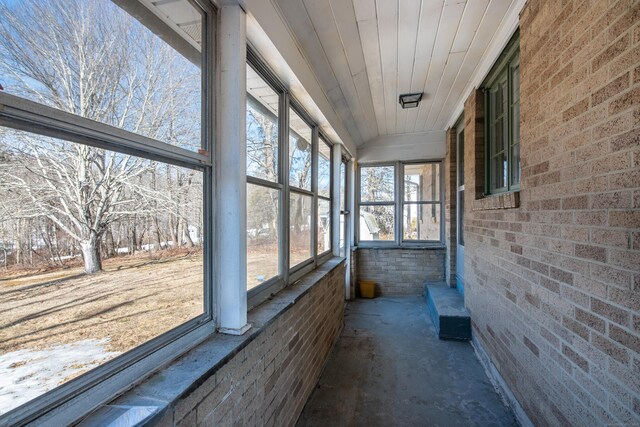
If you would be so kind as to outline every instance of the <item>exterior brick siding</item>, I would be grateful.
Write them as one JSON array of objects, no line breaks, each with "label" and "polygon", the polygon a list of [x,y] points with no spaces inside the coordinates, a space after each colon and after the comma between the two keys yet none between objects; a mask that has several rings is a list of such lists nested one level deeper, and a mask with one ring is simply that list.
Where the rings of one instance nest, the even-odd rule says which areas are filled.
[{"label": "exterior brick siding", "polygon": [[351,254],[356,259],[351,262],[357,266],[357,280],[371,280],[376,282],[376,294],[387,296],[412,295],[422,295],[425,281],[444,281],[445,249],[371,248],[359,248]]},{"label": "exterior brick siding", "polygon": [[628,0],[611,1],[587,0],[529,0],[520,16],[521,109],[521,143],[522,179],[519,197],[478,202],[484,190],[483,92],[473,91],[465,104],[465,183],[467,188],[465,204],[465,301],[471,313],[475,338],[479,341],[535,425],[640,425],[640,2]]},{"label": "exterior brick siding", "polygon": [[345,269],[343,265],[335,268],[298,301],[270,324],[261,330],[260,334],[216,372],[204,379],[201,385],[177,403],[158,424],[164,426],[227,425],[266,426],[294,426],[317,382],[331,350],[342,329],[344,314],[344,304]]},{"label": "exterior brick siding", "polygon": [[444,173],[446,194],[445,197],[445,241],[447,245],[446,253],[445,276],[447,283],[452,287],[456,287],[456,268],[457,226],[456,195],[457,187],[457,159],[456,155],[457,151],[456,128],[450,128],[446,134],[446,156],[444,164]]}]

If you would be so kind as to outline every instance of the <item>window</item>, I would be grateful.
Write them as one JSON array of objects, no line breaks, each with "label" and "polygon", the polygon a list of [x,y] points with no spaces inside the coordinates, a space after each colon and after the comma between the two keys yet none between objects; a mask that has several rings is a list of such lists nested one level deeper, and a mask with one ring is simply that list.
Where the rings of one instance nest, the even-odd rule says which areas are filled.
[{"label": "window", "polygon": [[312,128],[297,114],[295,110],[289,109],[289,116],[290,129],[289,134],[289,186],[304,190],[311,191],[312,173]]},{"label": "window", "polygon": [[486,186],[488,195],[510,191],[518,190],[520,182],[520,115],[519,96],[520,88],[519,65],[519,40],[517,32],[494,67],[484,85],[485,97],[486,160]]},{"label": "window", "polygon": [[255,306],[283,287],[310,271],[331,256],[332,232],[331,188],[332,170],[331,151],[333,147],[319,131],[317,127],[253,50],[248,46],[246,131],[247,227],[247,286],[249,307]]},{"label": "window", "polygon": [[[377,165],[364,165],[359,167],[359,202],[358,241],[367,244],[374,241],[389,244],[393,243],[397,245],[433,242],[440,242],[442,238],[442,230],[441,169],[441,162],[406,163],[398,162],[393,164]],[[400,177],[403,181],[401,186],[395,185]]]},{"label": "window", "polygon": [[403,210],[403,241],[436,241],[440,239],[440,163],[422,163],[420,164],[403,164],[404,187]]},{"label": "window", "polygon": [[318,198],[317,233],[317,254],[323,254],[331,249],[331,197],[331,146],[320,137],[318,147],[318,184],[317,188]]},{"label": "window", "polygon": [[[209,108],[209,64],[214,57],[212,35],[214,11],[194,1],[179,0],[179,15],[162,5],[136,9],[135,18],[109,0],[79,1],[51,0],[1,3],[0,10],[0,98],[0,230],[0,310],[3,314],[0,335],[0,365],[11,367],[3,375],[3,397],[0,401],[0,424],[23,424],[72,399],[71,409],[90,408],[127,387],[214,331],[211,266],[212,244],[209,218],[213,186]],[[129,367],[140,376],[134,378],[121,372]]]},{"label": "window", "polygon": [[280,144],[278,115],[280,95],[248,64],[247,74],[246,144],[247,156],[247,291],[280,275],[281,255],[279,249],[281,245],[280,219],[282,188],[279,165]]},{"label": "window", "polygon": [[314,199],[311,189],[313,175],[312,166],[313,145],[312,128],[300,117],[296,111],[289,108],[289,184],[290,188],[289,229],[289,267],[292,268],[312,258],[314,253],[312,242],[314,231],[312,218]]},{"label": "window", "polygon": [[383,166],[364,166],[360,168],[360,205],[359,228],[359,240],[364,241],[395,241],[395,165],[385,165]]},{"label": "window", "polygon": [[340,227],[339,231],[340,235],[339,240],[340,256],[344,257],[346,253],[345,249],[346,247],[345,243],[347,238],[346,233],[347,217],[348,213],[347,208],[347,175],[346,177],[347,169],[347,164],[344,158],[342,158],[340,166]]}]

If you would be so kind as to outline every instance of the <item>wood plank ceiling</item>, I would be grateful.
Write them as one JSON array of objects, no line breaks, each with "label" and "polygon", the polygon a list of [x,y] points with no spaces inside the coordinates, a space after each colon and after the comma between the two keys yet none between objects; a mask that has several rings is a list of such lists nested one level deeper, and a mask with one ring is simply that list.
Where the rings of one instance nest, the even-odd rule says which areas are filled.
[{"label": "wood plank ceiling", "polygon": [[[359,146],[380,136],[443,130],[470,79],[512,5],[514,0],[273,0],[279,7],[334,108]],[[423,100],[418,108],[403,110],[398,103],[399,93],[424,92]]]}]

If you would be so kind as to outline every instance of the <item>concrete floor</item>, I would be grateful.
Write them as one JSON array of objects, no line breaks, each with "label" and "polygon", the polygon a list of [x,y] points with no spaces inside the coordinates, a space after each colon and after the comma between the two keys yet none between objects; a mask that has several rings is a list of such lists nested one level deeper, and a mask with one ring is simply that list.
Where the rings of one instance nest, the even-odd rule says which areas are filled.
[{"label": "concrete floor", "polygon": [[423,297],[411,297],[382,297],[371,300],[357,300],[348,304],[345,314],[345,326],[318,384],[303,411],[297,425],[304,426],[518,426],[513,413],[503,402],[491,384],[469,343],[438,340]]}]

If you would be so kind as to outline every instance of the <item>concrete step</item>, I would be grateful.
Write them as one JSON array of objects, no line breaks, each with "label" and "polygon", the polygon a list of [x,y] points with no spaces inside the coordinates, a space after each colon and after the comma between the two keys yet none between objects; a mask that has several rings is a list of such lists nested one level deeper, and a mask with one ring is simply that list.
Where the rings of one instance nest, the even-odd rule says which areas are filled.
[{"label": "concrete step", "polygon": [[471,340],[471,327],[470,316],[464,305],[464,297],[454,288],[450,288],[444,283],[425,283],[425,292],[428,308],[439,338],[441,339],[464,340]]}]

